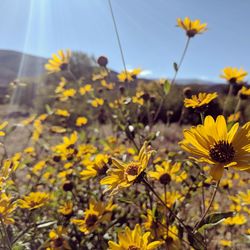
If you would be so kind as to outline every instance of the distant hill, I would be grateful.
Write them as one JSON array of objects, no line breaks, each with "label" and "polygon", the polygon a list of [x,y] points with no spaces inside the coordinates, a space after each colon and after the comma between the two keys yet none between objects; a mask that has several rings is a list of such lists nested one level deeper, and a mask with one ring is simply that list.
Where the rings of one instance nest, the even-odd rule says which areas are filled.
[{"label": "distant hill", "polygon": [[[19,77],[36,77],[41,75],[41,74],[45,73],[44,66],[48,59],[42,57],[31,55],[25,53],[9,50],[0,50],[0,89],[4,89],[8,87],[8,84],[14,80]],[[225,85],[214,83],[208,81],[204,81],[200,79],[177,79],[176,82],[177,85],[187,86],[190,85],[194,87],[194,89],[202,91],[209,91],[209,92],[213,91],[224,92]],[[117,72],[111,70],[110,77],[111,81],[117,80]],[[149,79],[144,79],[143,77],[139,77],[135,82],[134,88],[138,81],[142,81],[146,83],[152,81]],[[90,67],[86,70],[91,74],[94,67]]]},{"label": "distant hill", "polygon": [[35,77],[40,75],[45,72],[44,71],[44,65],[48,59],[40,57],[22,53],[20,52],[8,50],[0,50],[0,86],[4,87],[5,86],[18,77]]}]

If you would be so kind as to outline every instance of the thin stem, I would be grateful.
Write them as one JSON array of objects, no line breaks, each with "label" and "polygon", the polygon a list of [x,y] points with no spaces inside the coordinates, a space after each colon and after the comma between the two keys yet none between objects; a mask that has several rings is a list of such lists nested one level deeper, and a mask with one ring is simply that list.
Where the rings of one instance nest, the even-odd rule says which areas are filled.
[{"label": "thin stem", "polygon": [[[167,233],[167,239],[169,235],[169,230],[168,215],[168,211],[166,208],[166,225],[167,229],[166,227]],[[166,205],[167,203],[167,185],[164,184],[164,199]],[[168,250],[168,246],[166,243],[166,250]]]},{"label": "thin stem", "polygon": [[187,227],[182,221],[171,209],[172,208],[169,208],[161,198],[155,191],[153,187],[149,184],[147,180],[144,178],[142,181],[150,190],[157,198],[165,208],[169,211],[171,215],[173,215],[176,220],[178,220],[179,223],[188,231],[190,231]]},{"label": "thin stem", "polygon": [[241,104],[241,99],[239,95],[239,99],[236,107],[234,113],[235,114],[240,110]]},{"label": "thin stem", "polygon": [[206,216],[210,209],[214,201],[216,194],[217,193],[220,181],[220,179],[217,183],[213,193],[209,204],[207,208],[203,214],[201,218],[197,224],[195,226],[193,230],[193,232],[198,228],[199,228],[200,225]]},{"label": "thin stem", "polygon": [[175,70],[175,74],[171,82],[171,84],[175,84],[175,81],[178,74],[180,68],[182,64],[184,59],[189,45],[190,39],[190,37],[188,37],[186,42],[185,47],[182,54],[181,58],[177,66],[177,69]]},{"label": "thin stem", "polygon": [[226,99],[224,103],[223,112],[223,116],[225,116],[226,109],[229,99],[232,94],[233,90],[233,86],[234,85],[230,84],[228,93]]},{"label": "thin stem", "polygon": [[188,234],[192,234],[192,236],[196,238],[196,240],[200,242],[203,246],[205,244],[195,237],[195,236],[190,230],[182,221],[171,209],[172,208],[169,208],[161,198],[155,191],[153,188],[144,177],[142,181],[144,183],[146,187],[148,187],[151,191],[157,198],[161,203],[169,212],[183,227],[187,232]]},{"label": "thin stem", "polygon": [[156,221],[156,223],[160,226],[165,229],[168,229],[169,232],[174,235],[178,237],[176,238],[178,238],[189,246],[191,246],[189,242],[188,242],[182,238],[179,238],[179,235],[175,233],[175,232],[168,228],[165,228],[167,227],[163,225],[160,221]]},{"label": "thin stem", "polygon": [[73,80],[77,82],[77,78],[76,77],[73,73],[70,67],[69,66],[67,71]]},{"label": "thin stem", "polygon": [[201,111],[200,116],[202,124],[204,124],[204,113],[202,112]]},{"label": "thin stem", "polygon": [[204,179],[202,182],[202,210],[201,208],[202,212],[203,214],[205,210],[205,198],[204,185]]},{"label": "thin stem", "polygon": [[125,62],[125,59],[122,47],[120,38],[117,25],[113,10],[111,2],[111,0],[108,0],[110,10],[114,26],[117,40],[121,56],[124,69],[127,76],[128,78],[126,64]]},{"label": "thin stem", "polygon": [[[173,79],[171,81],[171,85],[174,85],[176,80],[176,78],[180,69],[186,54],[190,41],[190,37],[188,37],[186,43],[180,60],[178,64],[177,65],[177,70],[176,68],[175,73]],[[154,117],[153,122],[155,122],[158,117],[158,116],[160,112],[164,102],[164,98],[162,97],[161,101],[157,110]]]},{"label": "thin stem", "polygon": [[7,244],[8,249],[12,250],[10,249],[12,249],[11,242],[9,238],[8,233],[6,229],[5,225],[2,219],[3,218],[0,218],[0,222],[3,230],[4,232],[4,237]]}]

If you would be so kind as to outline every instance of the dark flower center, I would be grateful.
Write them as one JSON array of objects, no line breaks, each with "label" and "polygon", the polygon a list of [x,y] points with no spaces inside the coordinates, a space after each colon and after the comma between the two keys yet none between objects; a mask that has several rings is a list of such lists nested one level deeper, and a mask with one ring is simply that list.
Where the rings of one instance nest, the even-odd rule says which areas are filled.
[{"label": "dark flower center", "polygon": [[96,215],[92,214],[93,215],[88,215],[88,217],[87,217],[85,222],[86,222],[87,227],[91,227],[92,226],[97,222],[98,218]]},{"label": "dark flower center", "polygon": [[128,250],[138,250],[141,249],[135,246],[130,246],[129,245]]},{"label": "dark flower center", "polygon": [[54,239],[54,246],[57,247],[61,247],[63,244],[63,239],[59,237],[59,239],[58,237],[55,241]]},{"label": "dark flower center", "polygon": [[159,180],[161,184],[165,185],[169,184],[171,180],[171,176],[167,173],[164,173],[164,174],[160,176]]},{"label": "dark flower center", "polygon": [[191,38],[192,37],[193,37],[197,34],[197,30],[195,29],[190,29],[192,30],[187,30],[187,33],[186,31],[187,36]]},{"label": "dark flower center", "polygon": [[131,164],[133,165],[129,165],[126,171],[127,174],[130,175],[134,176],[138,175],[138,165]]},{"label": "dark flower center", "polygon": [[68,63],[63,63],[60,65],[60,69],[63,71],[67,70],[68,68]]},{"label": "dark flower center", "polygon": [[226,163],[232,161],[235,155],[235,151],[233,147],[232,143],[228,143],[227,141],[220,140],[210,149],[209,154],[212,159],[217,162],[222,163]]},{"label": "dark flower center", "polygon": [[101,168],[96,167],[96,169],[98,173],[98,175],[105,175],[108,169],[108,167],[105,163]]},{"label": "dark flower center", "polygon": [[237,82],[237,79],[234,77],[233,77],[229,80],[230,81],[228,82],[233,84]]}]

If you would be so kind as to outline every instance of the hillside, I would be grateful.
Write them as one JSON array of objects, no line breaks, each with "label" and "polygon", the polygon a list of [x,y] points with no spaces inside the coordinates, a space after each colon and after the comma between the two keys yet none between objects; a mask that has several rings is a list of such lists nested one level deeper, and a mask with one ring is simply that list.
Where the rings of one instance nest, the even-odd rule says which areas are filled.
[{"label": "hillside", "polygon": [[10,82],[17,78],[19,76],[31,77],[35,77],[38,76],[44,72],[44,64],[46,63],[47,59],[40,57],[22,53],[20,52],[8,50],[0,50],[0,86],[5,86]]}]

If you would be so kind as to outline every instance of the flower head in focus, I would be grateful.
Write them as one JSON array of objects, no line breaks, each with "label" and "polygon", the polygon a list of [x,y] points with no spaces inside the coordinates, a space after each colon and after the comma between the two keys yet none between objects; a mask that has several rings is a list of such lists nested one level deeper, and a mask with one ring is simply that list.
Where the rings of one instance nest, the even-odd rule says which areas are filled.
[{"label": "flower head in focus", "polygon": [[218,97],[218,95],[215,91],[214,93],[200,93],[197,95],[192,95],[191,98],[185,98],[184,101],[184,105],[186,108],[190,108],[190,107],[194,109],[197,108],[201,108],[207,105],[213,100]]},{"label": "flower head in focus", "polygon": [[45,65],[45,69],[50,73],[54,73],[67,70],[68,69],[68,65],[71,57],[71,50],[67,49],[66,51],[60,50],[58,50],[58,54],[52,54],[52,59],[49,59],[47,64]]},{"label": "flower head in focus", "polygon": [[118,243],[111,241],[108,242],[109,246],[109,250],[126,250],[124,249],[133,250],[151,250],[155,249],[163,243],[160,241],[155,241],[149,242],[150,232],[147,232],[143,233],[141,228],[139,224],[136,224],[135,228],[132,230],[128,227],[125,228],[125,232],[119,232],[118,235]]},{"label": "flower head in focus", "polygon": [[184,139],[180,143],[181,147],[195,158],[199,162],[207,163],[212,165],[210,173],[215,180],[218,180],[222,177],[224,168],[229,168],[231,167],[238,170],[250,170],[250,122],[246,123],[243,127],[239,127],[239,123],[236,123],[228,130],[225,118],[221,115],[215,120],[210,116],[206,117],[203,125],[184,130]]},{"label": "flower head in focus", "polygon": [[138,180],[138,179],[146,168],[148,164],[150,158],[153,152],[148,146],[148,142],[145,142],[140,150],[139,154],[137,157],[137,159],[128,163],[124,163],[119,160],[115,158],[112,158],[112,166],[107,172],[107,176],[102,179],[100,183],[102,184],[100,185],[106,185],[108,186],[106,190],[107,191],[111,191],[111,195],[116,193],[120,190],[126,188],[130,186]]},{"label": "flower head in focus", "polygon": [[188,17],[185,17],[183,20],[180,18],[177,19],[177,26],[185,30],[186,31],[186,35],[190,38],[194,37],[196,34],[200,34],[204,33],[207,29],[207,24],[205,23],[202,24],[199,19],[197,19],[193,21]]},{"label": "flower head in focus", "polygon": [[50,194],[43,192],[31,192],[30,194],[25,196],[21,199],[19,199],[19,207],[26,209],[32,210],[35,209],[45,206],[50,200],[51,198]]},{"label": "flower head in focus", "polygon": [[226,67],[222,70],[222,74],[219,76],[224,79],[225,79],[231,84],[238,84],[243,82],[245,78],[248,74],[245,70],[241,68],[239,69],[235,67]]}]

